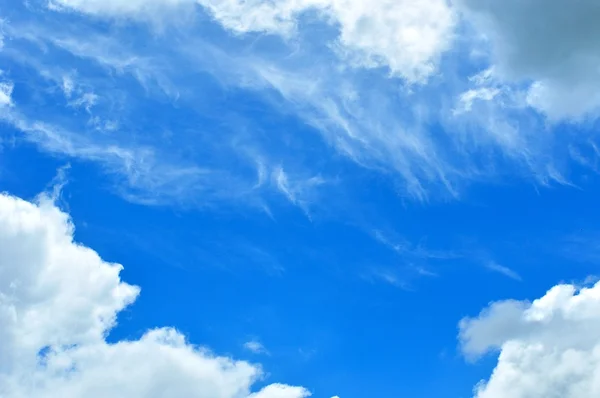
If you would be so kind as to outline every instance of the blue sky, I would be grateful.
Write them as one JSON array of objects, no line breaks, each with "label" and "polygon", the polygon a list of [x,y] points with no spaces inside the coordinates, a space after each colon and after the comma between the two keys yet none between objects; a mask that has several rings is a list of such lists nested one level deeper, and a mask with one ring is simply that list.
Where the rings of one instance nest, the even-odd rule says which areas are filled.
[{"label": "blue sky", "polygon": [[[263,0],[58,0],[0,1],[0,227],[0,322],[9,335],[0,346],[0,398],[89,396],[251,398],[358,397],[545,397],[556,391],[569,398],[600,394],[600,353],[597,271],[600,178],[596,123],[600,102],[596,64],[600,42],[588,37],[599,29],[589,17],[600,13],[592,0],[569,6],[562,2],[421,1]],[[574,329],[583,334],[566,340],[565,333]]]}]

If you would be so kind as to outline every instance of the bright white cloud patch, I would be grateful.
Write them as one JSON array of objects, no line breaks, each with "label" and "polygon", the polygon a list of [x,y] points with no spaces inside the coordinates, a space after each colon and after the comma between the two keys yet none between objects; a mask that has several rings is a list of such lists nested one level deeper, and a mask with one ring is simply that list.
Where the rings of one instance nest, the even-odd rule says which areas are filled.
[{"label": "bright white cloud patch", "polygon": [[181,334],[169,327],[149,331],[139,340],[108,344],[104,337],[115,323],[117,314],[136,299],[140,289],[120,281],[121,265],[105,263],[96,252],[73,241],[73,227],[67,214],[62,212],[46,197],[35,204],[2,194],[0,198],[0,395],[4,398],[39,397],[129,397],[150,398],[154,397],[269,398],[303,398],[310,395],[304,388],[275,384],[255,393],[250,392],[251,386],[261,375],[261,369],[249,363],[212,355],[189,344]]},{"label": "bright white cloud patch", "polygon": [[[197,0],[198,4],[204,6],[217,21],[227,28],[238,33],[263,32],[289,37],[295,33],[301,18],[309,13],[316,15],[323,21],[339,29],[339,36],[334,46],[340,55],[352,64],[364,67],[388,67],[392,73],[413,82],[422,81],[434,72],[439,55],[450,46],[455,20],[454,12],[446,0],[375,0],[366,2],[361,0],[284,0],[280,1],[258,0]],[[193,4],[194,0],[54,0],[53,4],[94,14],[113,16],[142,16],[156,18],[162,12],[179,6]]]},{"label": "bright white cloud patch", "polygon": [[476,318],[463,320],[460,325],[460,337],[464,353],[470,356],[479,356],[492,349],[500,350],[499,362],[489,380],[478,387],[475,394],[476,398],[545,398],[550,397],[575,398],[600,396],[600,282],[592,287],[579,290],[573,285],[557,285],[540,298],[532,303],[509,301],[494,303]]},{"label": "bright white cloud patch", "polygon": [[488,0],[459,0],[457,2],[468,20],[489,40],[492,47],[496,74],[499,78],[516,82],[533,82],[527,98],[528,103],[554,119],[579,117],[589,112],[596,111],[600,106],[600,26],[597,22],[600,17],[600,3],[595,0],[583,0],[571,2],[560,0],[533,0],[529,1],[513,0],[500,1]]}]

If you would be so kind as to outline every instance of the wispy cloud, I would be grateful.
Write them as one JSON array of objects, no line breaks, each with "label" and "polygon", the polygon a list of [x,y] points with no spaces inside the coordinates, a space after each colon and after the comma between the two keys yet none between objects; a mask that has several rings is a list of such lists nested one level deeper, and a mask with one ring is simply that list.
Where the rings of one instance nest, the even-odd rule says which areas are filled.
[{"label": "wispy cloud", "polygon": [[[540,183],[569,182],[560,160],[571,156],[556,134],[538,134],[544,119],[523,108],[525,93],[496,81],[488,66],[467,68],[474,77],[465,76],[463,66],[470,63],[467,52],[460,47],[445,59],[439,57],[449,46],[456,15],[445,1],[430,0],[412,8],[413,13],[401,12],[404,3],[381,0],[368,7],[360,2],[349,2],[347,8],[335,0],[264,3],[260,19],[252,18],[246,3],[233,0],[224,3],[203,1],[200,7],[185,1],[122,2],[55,1],[54,19],[39,23],[35,9],[25,11],[23,19],[15,18],[3,29],[12,39],[1,55],[39,71],[63,93],[70,108],[86,110],[85,125],[112,135],[112,145],[138,154],[150,153],[157,170],[145,185],[173,192],[159,195],[129,194],[143,202],[161,202],[155,197],[174,198],[191,187],[203,186],[207,189],[192,189],[193,196],[220,198],[228,195],[214,185],[219,178],[233,185],[243,199],[273,189],[307,212],[327,177],[327,167],[338,167],[346,159],[395,181],[400,195],[424,201],[439,197],[459,197],[467,184],[513,173],[534,178]],[[255,103],[253,110],[268,107],[271,115],[303,121],[298,136],[244,116],[247,109],[232,109],[226,95],[241,95],[236,104]],[[171,10],[214,20],[218,25],[191,23],[154,32],[144,24],[120,18],[132,16],[139,21],[160,16],[162,10],[172,6]],[[108,34],[96,29],[84,15],[64,11],[70,9],[122,21]],[[306,11],[316,11],[327,35],[317,37],[301,27]],[[64,126],[61,120],[33,120],[26,114],[30,123],[39,122],[77,132],[84,125]],[[374,23],[359,36],[355,21],[358,16]],[[176,112],[168,122],[159,116],[167,110]],[[86,140],[99,147],[95,136],[88,135]],[[397,24],[375,23],[391,17]],[[415,46],[401,46],[404,40],[414,40]],[[350,174],[337,175],[337,179],[352,179]],[[270,211],[264,200],[257,207]],[[44,58],[34,48],[45,49]],[[440,68],[443,79],[432,72]],[[132,40],[119,39],[126,32]],[[214,131],[198,131],[209,125]],[[152,110],[141,119],[142,110]],[[382,65],[392,73],[381,73]],[[73,65],[85,67],[73,72]],[[136,38],[144,37],[142,47]]]},{"label": "wispy cloud", "polygon": [[319,176],[310,177],[305,179],[301,179],[291,180],[282,167],[277,167],[273,172],[273,178],[278,190],[286,196],[288,200],[302,209],[309,215],[309,206],[312,199],[311,196],[319,186],[325,184],[325,180]]},{"label": "wispy cloud", "polygon": [[252,340],[245,343],[244,344],[244,348],[249,351],[255,354],[259,354],[270,355],[269,351],[266,349],[262,343],[256,340]]},{"label": "wispy cloud", "polygon": [[[195,97],[186,97],[186,106],[193,117],[190,123],[174,127],[178,130],[173,134],[170,121],[165,121],[162,131],[156,133],[155,116],[134,113],[146,106],[157,106],[156,98],[150,99],[135,93],[137,89],[125,75],[131,76],[149,95],[169,98],[169,103],[160,105],[160,112],[176,111],[177,89],[168,79],[175,76],[161,70],[160,62],[152,62],[145,56],[128,56],[128,51],[111,39],[91,34],[85,42],[68,34],[47,35],[46,27],[27,25],[9,29],[16,42],[2,55],[39,75],[35,95],[51,97],[57,89],[66,101],[62,109],[54,98],[50,102],[58,106],[31,112],[29,104],[19,103],[2,113],[2,120],[23,133],[22,139],[35,143],[42,150],[98,163],[116,182],[115,190],[128,200],[145,204],[160,204],[173,203],[185,206],[211,206],[218,203],[257,207],[270,214],[268,202],[271,193],[282,192],[287,199],[307,212],[314,197],[312,192],[325,182],[320,176],[306,177],[300,167],[288,165],[284,172],[282,158],[273,164],[269,159],[273,152],[258,156],[262,151],[260,142],[241,132],[237,122],[219,131],[224,140],[216,141],[206,132],[198,132],[195,123],[202,123],[202,117],[194,108]],[[92,67],[75,72],[61,62],[50,62],[36,56],[36,51],[18,44],[19,40],[43,46],[59,47],[47,50],[56,60],[62,60],[64,51],[76,58],[69,62],[95,61],[102,69]],[[9,106],[13,84],[9,81],[3,83],[0,99]],[[85,109],[85,114],[77,113],[78,108]]]},{"label": "wispy cloud", "polygon": [[[432,116],[427,115],[430,111],[432,97],[422,88],[413,88],[413,94],[400,94],[413,105],[407,108],[394,99],[398,94],[397,88],[402,86],[402,80],[397,81],[398,86],[390,86],[387,77],[377,77],[367,83],[363,78],[363,72],[340,69],[341,64],[326,53],[307,53],[303,50],[290,53],[290,49],[281,49],[275,54],[266,52],[258,46],[249,54],[242,42],[231,42],[229,51],[227,46],[214,47],[210,43],[189,37],[181,37],[181,44],[165,54],[160,52],[159,42],[151,43],[157,52],[137,53],[138,49],[126,48],[110,39],[93,32],[82,42],[72,35],[53,35],[52,43],[80,57],[90,58],[117,71],[131,73],[148,91],[155,87],[174,98],[184,99],[186,82],[181,82],[181,70],[168,65],[184,64],[191,68],[185,75],[195,70],[209,72],[223,84],[259,92],[270,105],[284,113],[294,112],[322,134],[323,138],[338,151],[362,166],[382,170],[400,178],[405,194],[424,200],[434,191],[458,195],[458,186],[478,173],[469,159],[460,159],[461,153],[453,153],[425,128],[424,123],[429,123]],[[274,93],[284,98],[284,103],[268,97]]]},{"label": "wispy cloud", "polygon": [[383,281],[406,290],[414,290],[415,280],[423,278],[436,278],[440,276],[438,270],[440,265],[448,261],[463,257],[463,254],[456,251],[442,250],[434,250],[426,246],[423,241],[416,243],[416,244],[406,239],[399,237],[396,233],[389,231],[384,232],[376,229],[371,231],[371,236],[378,242],[388,249],[395,253],[397,260],[395,266],[391,267],[390,266],[384,267],[380,266],[368,267],[369,271],[365,275],[365,279],[373,281],[378,280]]},{"label": "wispy cloud", "polygon": [[210,206],[215,200],[224,201],[245,197],[248,204],[260,204],[259,200],[254,195],[250,183],[237,179],[227,171],[201,168],[192,164],[177,164],[161,158],[153,147],[124,147],[117,144],[97,142],[89,139],[84,135],[65,130],[60,127],[36,121],[29,121],[15,112],[5,113],[0,120],[10,124],[25,134],[25,139],[36,144],[45,151],[95,162],[116,178],[116,189],[129,200],[145,204],[159,204],[176,201],[183,205],[191,203],[202,206]]},{"label": "wispy cloud", "polygon": [[384,266],[379,265],[369,267],[360,274],[361,278],[369,283],[378,284],[383,283],[408,292],[415,292],[417,289],[416,280],[425,277],[437,277],[438,275],[423,268],[412,266]]},{"label": "wispy cloud", "polygon": [[[591,264],[597,264],[600,260],[600,247],[598,243],[600,240],[600,233],[593,230],[580,230],[558,239],[552,239],[557,241],[550,247],[553,255],[557,254],[563,257],[568,261],[573,261]],[[544,251],[548,249],[547,245],[544,245]]]},{"label": "wispy cloud", "polygon": [[436,273],[426,268],[421,266],[416,266],[418,267],[414,267],[415,270],[419,275],[427,277],[439,277],[439,274]]},{"label": "wispy cloud", "polygon": [[516,272],[513,270],[509,268],[499,264],[493,261],[488,261],[485,265],[486,268],[492,271],[503,275],[511,279],[521,282],[522,280],[521,276]]},{"label": "wispy cloud", "polygon": [[6,82],[0,82],[0,107],[10,106],[11,104],[11,97],[14,85],[10,82],[4,81]]},{"label": "wispy cloud", "polygon": [[380,230],[374,230],[373,235],[376,240],[389,248],[398,254],[408,259],[437,260],[446,260],[458,258],[462,256],[461,254],[455,251],[439,250],[435,250],[428,248],[422,244],[422,242],[415,244],[405,239],[403,239],[390,232],[385,233]]}]

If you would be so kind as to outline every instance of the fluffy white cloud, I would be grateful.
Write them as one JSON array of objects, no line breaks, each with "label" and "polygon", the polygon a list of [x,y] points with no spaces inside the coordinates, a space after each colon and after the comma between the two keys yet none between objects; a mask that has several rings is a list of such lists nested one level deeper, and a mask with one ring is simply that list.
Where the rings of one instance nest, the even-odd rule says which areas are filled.
[{"label": "fluffy white cloud", "polygon": [[217,357],[188,343],[180,333],[169,327],[148,331],[141,339],[108,344],[104,337],[115,324],[117,313],[134,301],[139,293],[139,289],[120,280],[121,265],[105,263],[96,252],[73,241],[73,227],[67,214],[63,213],[47,198],[42,197],[36,205],[1,193],[0,198],[0,396],[4,398],[44,397],[143,397],[272,398],[303,398],[310,395],[304,388],[275,384],[251,394],[251,386],[263,374],[258,366],[224,357]]},{"label": "fluffy white cloud", "polygon": [[[332,26],[339,28],[339,36],[333,46],[339,54],[353,65],[365,67],[388,67],[392,73],[413,82],[422,81],[435,71],[439,55],[450,46],[455,20],[455,15],[447,0],[375,0],[367,2],[360,0],[284,0],[280,1],[260,0],[196,0],[218,21],[226,28],[238,33],[261,32],[280,35],[288,38],[294,34],[302,16],[311,13]],[[99,15],[136,17],[140,16],[156,18],[167,10],[194,3],[194,0],[54,0],[55,7],[68,8]]]},{"label": "fluffy white cloud", "polygon": [[592,287],[579,289],[572,285],[559,285],[552,288],[541,298],[532,303],[512,301],[494,303],[476,318],[463,320],[460,325],[460,337],[464,353],[470,356],[479,356],[490,350],[500,350],[497,366],[488,381],[479,385],[475,393],[476,398],[545,398],[550,397],[575,398],[600,396],[600,282]]},{"label": "fluffy white cloud", "polygon": [[600,106],[600,71],[598,67],[600,60],[600,24],[596,23],[600,15],[600,6],[596,0],[583,0],[572,2],[557,0],[532,0],[528,1],[514,0],[499,1],[489,0],[460,0],[455,1],[466,17],[491,43],[496,77],[518,83],[532,82],[527,98],[528,104],[546,113],[551,119],[578,118],[590,112],[597,111]]}]

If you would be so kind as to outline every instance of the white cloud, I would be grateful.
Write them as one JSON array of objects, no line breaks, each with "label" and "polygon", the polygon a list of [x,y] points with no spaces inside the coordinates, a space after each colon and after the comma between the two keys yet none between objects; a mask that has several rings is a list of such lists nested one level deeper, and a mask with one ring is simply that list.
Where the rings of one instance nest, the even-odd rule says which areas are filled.
[{"label": "white cloud", "polygon": [[[70,100],[69,105],[75,108],[83,107],[89,113],[91,113],[91,109],[97,103],[99,96],[92,92],[86,90],[78,85],[72,76],[64,75],[60,82],[60,86],[66,99]],[[75,96],[78,98],[73,98]]]},{"label": "white cloud", "polygon": [[65,75],[62,79],[62,89],[64,94],[66,98],[70,98],[75,88],[75,83],[72,77],[70,76]]},{"label": "white cloud", "polygon": [[245,1],[241,0],[199,0],[224,26],[238,32],[261,31],[289,36],[297,27],[300,17],[307,12],[314,11],[325,21],[334,26],[339,27],[338,48],[341,54],[353,63],[367,67],[389,67],[392,73],[403,77],[412,82],[423,80],[434,72],[440,54],[450,46],[455,19],[453,11],[446,0],[376,0],[367,2],[359,0],[287,0],[275,2],[262,0]]},{"label": "white cloud", "polygon": [[[351,71],[346,70],[319,55],[291,59],[290,65],[283,62],[289,56],[275,57],[270,54],[246,54],[230,51],[224,46],[218,47],[201,39],[185,36],[179,38],[171,51],[145,53],[139,49],[130,49],[119,38],[104,36],[91,31],[83,40],[58,28],[52,33],[41,25],[12,28],[11,34],[24,36],[24,32],[28,32],[27,40],[48,42],[87,61],[92,61],[109,68],[117,77],[125,73],[135,77],[145,89],[154,82],[166,82],[160,87],[169,87],[169,92],[185,91],[196,86],[193,97],[180,97],[178,105],[193,108],[202,89],[191,82],[185,87],[180,77],[182,71],[173,65],[185,64],[190,68],[186,73],[203,71],[211,73],[225,86],[235,86],[256,91],[266,99],[276,93],[284,98],[278,100],[274,110],[297,115],[321,133],[325,142],[360,165],[369,168],[390,172],[402,187],[401,194],[425,200],[431,192],[456,195],[457,181],[470,178],[470,171],[452,163],[446,153],[450,146],[439,147],[433,135],[421,126],[422,110],[426,105],[421,97],[402,97],[402,101],[397,101],[398,91],[385,76],[373,82],[359,78]],[[314,170],[314,164],[306,165],[298,164],[297,147],[292,154],[283,145],[276,149],[268,142],[269,151],[261,147],[260,134],[254,134],[241,143],[266,154],[263,173],[259,178],[259,188],[268,180],[294,203],[306,207],[314,198],[314,189],[321,185],[322,180],[317,177],[322,169]],[[123,85],[103,89],[94,86],[93,91],[101,95],[109,90],[123,90]],[[77,92],[78,82],[84,82],[83,69],[77,79],[73,96]],[[284,175],[275,169],[278,163],[286,164]],[[140,106],[146,105],[136,97],[130,100]],[[112,135],[125,141],[128,134]],[[227,153],[218,159],[229,159],[233,154]],[[114,77],[100,80],[108,85]],[[64,81],[58,82],[64,91]],[[102,112],[94,107],[96,113]]]},{"label": "white cloud", "polygon": [[256,393],[251,393],[251,385],[263,375],[260,367],[241,361],[216,356],[187,342],[182,334],[170,328],[150,330],[140,339],[109,344],[105,340],[106,334],[115,324],[117,314],[136,299],[140,289],[120,280],[121,265],[104,262],[97,253],[73,240],[74,230],[68,215],[62,212],[45,196],[34,204],[1,193],[0,198],[0,326],[0,396],[7,398],[38,397],[44,398],[65,397],[134,397],[145,398],[171,396],[228,398],[302,398],[310,395],[305,389],[277,384],[270,385]]},{"label": "white cloud", "polygon": [[310,396],[304,388],[278,384],[271,384],[260,391],[256,393],[250,394],[249,398],[302,398]]},{"label": "white cloud", "polygon": [[260,91],[274,90],[286,100],[286,104],[309,124],[317,129],[326,141],[340,153],[363,167],[389,171],[400,177],[404,193],[418,199],[426,199],[431,192],[438,190],[446,194],[456,195],[455,185],[457,178],[469,179],[471,170],[458,170],[447,157],[448,147],[440,147],[431,132],[424,128],[429,110],[422,96],[402,96],[406,102],[401,105],[393,99],[399,95],[387,79],[364,80],[324,63],[301,64],[290,67],[254,57],[233,59],[220,72],[234,76],[241,74],[239,70],[231,71],[233,65],[244,65],[245,71],[243,82],[232,82]]},{"label": "white cloud", "polygon": [[[268,0],[196,0],[199,4],[205,7],[217,21],[227,28],[238,33],[261,32],[280,35],[286,38],[293,36],[303,15],[314,12],[322,21],[339,30],[339,36],[333,45],[341,56],[354,65],[370,68],[375,67],[386,67],[394,74],[413,82],[423,81],[435,71],[440,54],[451,46],[455,17],[454,13],[447,0],[376,0],[368,2],[357,0],[286,0],[273,2]],[[194,4],[194,0],[109,0],[54,0],[51,4],[93,14],[119,17],[124,16],[150,16],[155,19],[164,11],[184,5]]]},{"label": "white cloud", "polygon": [[456,112],[462,112],[471,111],[474,101],[490,101],[494,99],[500,92],[499,88],[484,87],[480,87],[467,90],[459,96],[459,100],[460,106],[456,110]]},{"label": "white cloud", "polygon": [[[401,256],[406,259],[429,260],[444,260],[462,257],[458,252],[440,250],[434,250],[425,246],[423,241],[416,244],[403,238],[393,231],[383,231],[375,228],[372,233],[373,238],[382,244],[386,246]],[[425,268],[420,270],[426,272]]]},{"label": "white cloud", "polygon": [[494,72],[499,78],[516,83],[532,83],[526,101],[552,119],[578,118],[588,113],[598,111],[600,106],[600,71],[597,66],[600,62],[600,24],[596,23],[600,15],[600,9],[596,0],[584,0],[573,2],[558,0],[534,0],[530,1],[512,0],[501,1],[483,0],[460,0],[456,2],[468,21],[474,24],[478,31],[488,39],[492,47],[494,68]]},{"label": "white cloud", "polygon": [[492,271],[502,274],[507,277],[518,281],[522,281],[521,277],[518,273],[511,269],[507,267],[492,261],[486,263],[486,268],[487,268]]},{"label": "white cloud", "polygon": [[476,398],[539,398],[554,397],[575,398],[600,396],[600,282],[591,287],[579,289],[572,285],[559,285],[552,288],[541,298],[531,303],[516,301],[506,301],[493,303],[476,318],[462,320],[460,327],[460,336],[463,352],[470,356],[479,356],[491,350],[499,350],[500,354],[496,368],[487,382],[482,382],[477,388],[475,394]]},{"label": "white cloud", "polygon": [[0,82],[0,107],[9,106],[12,102],[11,98],[13,89],[13,84],[10,82]]},{"label": "white cloud", "polygon": [[166,203],[191,204],[201,207],[210,206],[216,202],[241,203],[253,207],[263,207],[263,200],[253,187],[254,182],[243,178],[228,170],[202,167],[190,162],[183,163],[176,160],[167,159],[160,149],[152,146],[138,146],[112,141],[105,141],[79,133],[75,133],[57,126],[39,121],[27,119],[16,111],[0,114],[0,121],[8,123],[23,133],[23,139],[36,144],[39,149],[54,154],[65,155],[96,163],[115,178],[115,191],[128,201],[148,205],[161,205]]},{"label": "white cloud", "polygon": [[[516,104],[504,85],[496,82],[487,71],[481,79],[473,79],[474,87],[465,87],[465,77],[456,75],[454,70],[444,70],[446,83],[433,78],[430,85],[416,85],[407,90],[400,79],[393,79],[384,71],[373,72],[347,67],[347,63],[333,57],[322,44],[332,38],[331,32],[319,38],[304,30],[292,38],[296,28],[301,30],[306,18],[315,18],[340,29],[339,41],[343,36],[346,13],[360,14],[380,13],[395,19],[393,10],[380,11],[388,7],[401,7],[426,14],[430,12],[426,2],[367,2],[331,0],[310,0],[267,2],[229,0],[201,3],[212,10],[216,20],[237,32],[256,31],[278,34],[291,38],[282,46],[264,46],[252,36],[219,37],[219,44],[201,33],[206,25],[199,24],[190,29],[171,30],[172,36],[154,36],[148,39],[148,46],[134,48],[128,41],[93,30],[83,19],[75,19],[86,40],[69,30],[38,24],[16,27],[10,33],[29,40],[51,44],[80,58],[100,64],[110,77],[86,76],[83,68],[77,80],[93,82],[93,92],[101,97],[92,109],[96,117],[111,104],[105,97],[107,93],[132,94],[118,78],[129,75],[135,78],[149,94],[147,98],[129,97],[120,103],[141,109],[147,99],[163,93],[177,103],[177,109],[197,109],[203,98],[201,79],[191,78],[196,73],[209,73],[223,86],[251,90],[276,112],[297,116],[320,133],[326,143],[359,165],[389,175],[401,195],[423,200],[444,196],[460,197],[466,184],[514,172],[529,178],[533,175],[540,183],[563,180],[561,162],[548,154],[562,155],[562,148],[555,148],[555,134],[538,134],[541,127],[536,120],[522,119],[524,97]],[[309,160],[316,146],[308,145],[293,147],[283,140],[288,132],[274,132],[269,143],[264,134],[255,134],[262,126],[242,126],[226,138],[235,141],[240,130],[250,131],[242,144],[216,156],[210,141],[203,145],[191,140],[184,142],[184,128],[171,135],[180,143],[175,149],[189,146],[196,151],[193,158],[210,160],[223,171],[230,167],[223,160],[239,157],[242,146],[248,146],[265,155],[265,163],[258,172],[259,182],[243,183],[241,191],[255,193],[264,188],[277,188],[294,203],[302,205],[314,199],[313,192],[308,197],[292,187],[292,183],[316,175],[339,158],[325,155],[319,163]],[[82,10],[102,14],[104,2],[91,2],[84,7],[83,0],[71,4]],[[164,140],[146,131],[143,135],[158,154],[164,147]],[[401,24],[373,24],[370,28],[401,29]],[[116,106],[105,119],[115,116],[131,117]],[[253,166],[242,156],[244,180]],[[272,169],[284,163],[287,180]],[[265,15],[275,15],[273,27],[264,21]],[[199,173],[188,181],[208,179],[208,175]],[[127,139],[130,134],[111,135],[115,139]],[[119,14],[119,7],[110,6],[111,15]],[[334,46],[338,50],[350,46],[341,42]],[[454,101],[459,92],[464,92],[457,105]],[[375,35],[386,42],[386,32]],[[340,175],[342,182],[355,176]],[[255,10],[268,10],[253,17]],[[236,18],[246,21],[238,27]],[[370,33],[359,36],[368,40]],[[443,37],[450,37],[451,28]]]},{"label": "white cloud", "polygon": [[[177,104],[175,110],[183,106],[195,114],[197,95],[175,100],[177,89],[187,90],[196,82],[188,82],[188,87],[170,85],[169,81],[181,74],[181,69],[173,67],[180,62],[179,58],[172,59],[159,54],[140,54],[122,45],[122,39],[90,33],[85,35],[59,34],[60,26],[50,30],[42,24],[33,26],[26,24],[18,27],[8,26],[11,36],[37,43],[44,42],[60,48],[85,61],[102,66],[102,79],[85,69],[78,70],[61,62],[49,63],[56,66],[50,70],[44,59],[40,61],[19,47],[11,54],[15,59],[37,70],[42,78],[50,83],[50,89],[39,88],[38,92],[42,97],[53,90],[60,89],[67,100],[70,118],[53,118],[65,109],[32,112],[26,105],[17,106],[1,115],[1,119],[24,133],[20,138],[35,143],[40,149],[50,153],[74,157],[97,163],[114,178],[115,190],[126,199],[138,203],[152,205],[173,204],[205,207],[220,203],[255,207],[269,212],[267,200],[271,190],[282,194],[305,211],[316,197],[316,191],[325,181],[319,176],[304,170],[303,164],[291,162],[284,172],[286,192],[282,192],[275,176],[280,168],[268,158],[274,154],[264,150],[254,136],[233,128],[229,131],[223,130],[223,141],[216,143],[192,118],[186,124],[187,128],[170,131],[170,124],[143,126],[131,123],[131,111],[152,104],[152,99],[129,92],[127,84],[117,80],[125,75],[134,78],[150,94],[158,94],[151,86],[157,85]],[[73,114],[71,108],[84,108],[90,115]],[[183,146],[191,156],[180,156]],[[201,67],[193,63],[189,66],[196,71]],[[135,139],[136,134],[143,135],[143,140]],[[165,112],[174,109],[166,104]],[[97,134],[98,130],[111,134]]]},{"label": "white cloud", "polygon": [[272,177],[274,183],[278,190],[292,203],[298,206],[306,212],[308,213],[309,205],[314,197],[316,188],[324,184],[325,180],[321,176],[316,176],[305,178],[298,177],[293,179],[286,173],[282,167],[276,167],[273,172]]},{"label": "white cloud", "polygon": [[256,354],[266,354],[270,353],[268,351],[261,342],[254,340],[244,343],[244,348],[249,351]]}]

